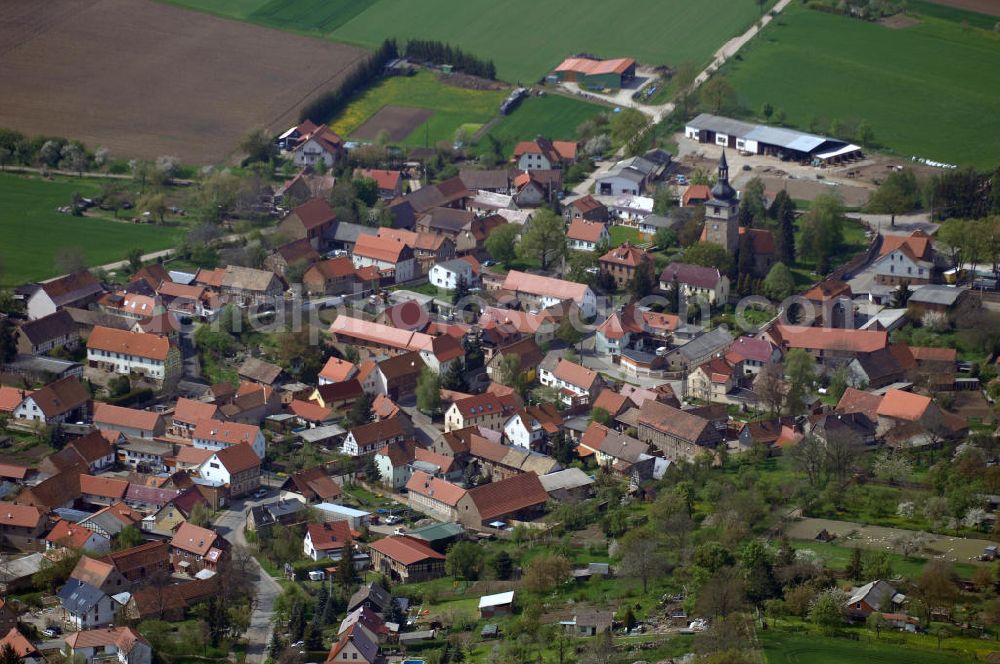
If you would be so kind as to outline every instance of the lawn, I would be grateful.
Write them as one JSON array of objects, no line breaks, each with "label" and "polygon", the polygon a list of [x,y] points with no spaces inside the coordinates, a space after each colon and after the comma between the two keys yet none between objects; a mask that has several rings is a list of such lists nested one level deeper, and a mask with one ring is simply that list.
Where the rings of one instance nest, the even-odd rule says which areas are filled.
[{"label": "lawn", "polygon": [[[530,140],[540,135],[557,140],[573,140],[577,137],[576,129],[580,124],[609,109],[605,107],[564,96],[551,94],[539,97],[528,97],[510,116],[503,116],[487,133],[501,142],[504,156],[511,154],[517,142],[524,140]],[[482,147],[487,142],[481,140],[478,146]]]},{"label": "lawn", "polygon": [[[797,550],[808,550],[814,552],[827,568],[839,571],[845,570],[850,563],[853,553],[853,546],[840,546],[836,544],[812,540],[793,540],[792,545]],[[909,557],[894,553],[888,553],[893,573],[910,578],[917,578],[927,562],[925,558]],[[958,563],[953,566],[956,574],[965,579],[971,579],[976,569],[974,565],[967,563]]]},{"label": "lawn", "polygon": [[138,247],[147,253],[172,246],[180,233],[177,227],[147,224],[137,225],[100,218],[76,217],[58,212],[57,207],[69,205],[75,192],[87,197],[98,194],[101,188],[100,181],[91,179],[63,179],[47,181],[40,178],[2,174],[0,181],[0,286],[9,286],[56,276],[54,259],[58,251],[64,248],[80,248],[88,264],[94,266],[124,259],[130,249]]},{"label": "lawn", "polygon": [[596,0],[512,0],[504,4],[482,0],[428,0],[419,3],[408,0],[163,0],[181,6],[284,29],[310,33],[359,46],[374,47],[388,37],[443,40],[496,63],[499,78],[509,81],[536,82],[567,56],[586,51],[600,57],[632,57],[647,65],[674,65],[688,61],[703,66],[724,42],[747,29],[761,15],[757,0],[623,0],[609,3]]},{"label": "lawn", "polygon": [[428,71],[422,71],[413,76],[402,76],[387,78],[367,90],[349,104],[347,108],[331,121],[331,127],[341,135],[349,136],[385,106],[390,105],[434,110],[433,115],[410,133],[401,143],[413,146],[435,146],[439,141],[453,142],[456,132],[462,125],[470,123],[485,123],[498,113],[499,105],[507,94],[502,91],[473,90],[445,84],[438,80],[435,74]]},{"label": "lawn", "polygon": [[[764,38],[753,42],[724,68],[744,104],[755,111],[767,103],[785,112],[790,125],[808,130],[815,118],[828,127],[834,119],[845,123],[864,120],[872,127],[877,142],[905,157],[915,155],[943,162],[995,167],[1000,153],[1000,134],[993,130],[1000,111],[1000,38],[994,32],[942,18],[918,13],[919,23],[905,29],[893,29],[877,24],[806,9],[794,3],[764,32]],[[957,16],[952,9],[933,12],[944,17]],[[917,13],[926,6],[919,2]]]},{"label": "lawn", "polygon": [[610,242],[612,247],[616,247],[627,242],[637,246],[646,242],[645,236],[636,229],[631,227],[621,226],[616,225],[610,227],[609,231],[610,237]]},{"label": "lawn", "polygon": [[864,662],[868,664],[892,664],[903,661],[909,664],[951,664],[956,661],[956,654],[929,650],[903,647],[897,643],[884,643],[868,640],[855,640],[798,632],[793,633],[774,629],[758,633],[768,664],[842,664],[846,662]]}]

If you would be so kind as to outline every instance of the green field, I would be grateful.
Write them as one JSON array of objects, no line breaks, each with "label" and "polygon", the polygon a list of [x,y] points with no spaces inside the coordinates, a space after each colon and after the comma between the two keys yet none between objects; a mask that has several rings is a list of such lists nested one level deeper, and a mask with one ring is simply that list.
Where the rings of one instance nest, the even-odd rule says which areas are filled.
[{"label": "green field", "polygon": [[[789,125],[807,129],[814,119],[869,122],[877,142],[905,157],[914,155],[949,163],[996,166],[1000,152],[1000,135],[995,130],[1000,110],[1000,35],[946,19],[917,14],[920,23],[903,29],[891,29],[881,25],[806,9],[794,3],[764,32],[764,39],[755,40],[725,70],[745,105],[755,111],[768,102],[786,113]],[[945,16],[956,16],[954,10],[946,9],[934,13]]]},{"label": "green field", "polygon": [[585,121],[609,109],[602,106],[559,95],[547,95],[542,97],[532,97],[525,99],[511,115],[502,117],[488,132],[500,141],[505,155],[512,153],[514,146],[520,141],[534,139],[538,134],[557,140],[571,140],[576,138],[576,128]]},{"label": "green field", "polygon": [[727,40],[749,27],[761,14],[756,0],[622,0],[613,3],[596,0],[512,0],[500,3],[483,0],[275,0],[163,0],[181,6],[279,28],[304,32],[372,48],[388,37],[434,39],[450,43],[496,63],[499,77],[509,81],[535,82],[567,56],[584,51],[602,57],[634,57],[642,63],[676,65],[686,61],[706,65],[715,51]]},{"label": "green field", "polygon": [[56,208],[70,204],[75,191],[86,197],[100,193],[100,180],[68,179],[54,181],[4,174],[0,176],[0,286],[8,286],[55,276],[54,257],[64,247],[80,248],[89,265],[99,265],[124,259],[128,250],[137,247],[149,252],[169,247],[174,243],[180,231],[175,227],[157,226],[150,224],[135,225],[111,220],[72,216],[58,212]]},{"label": "green field", "polygon": [[422,71],[413,76],[398,76],[385,79],[367,90],[357,98],[341,113],[330,122],[330,126],[341,135],[348,136],[386,105],[394,105],[434,110],[434,115],[416,129],[402,142],[406,145],[422,146],[426,143],[431,147],[442,141],[453,142],[457,128],[468,123],[483,124],[498,113],[499,105],[506,95],[505,91],[487,91],[467,89],[441,83],[432,72]]},{"label": "green field", "polygon": [[846,662],[863,662],[867,664],[894,664],[900,662],[911,664],[950,664],[969,660],[956,659],[956,654],[902,647],[897,644],[883,643],[872,641],[856,641],[844,638],[770,630],[758,633],[768,664],[842,664]]}]

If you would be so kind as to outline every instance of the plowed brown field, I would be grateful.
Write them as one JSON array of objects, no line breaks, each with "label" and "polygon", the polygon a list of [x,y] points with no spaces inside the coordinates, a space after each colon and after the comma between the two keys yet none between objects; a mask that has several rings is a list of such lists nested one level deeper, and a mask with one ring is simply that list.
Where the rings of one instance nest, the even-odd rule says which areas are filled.
[{"label": "plowed brown field", "polygon": [[356,48],[220,18],[146,0],[2,0],[0,12],[0,126],[32,134],[60,135],[83,141],[91,148],[107,146],[115,157],[153,158],[168,154],[196,164],[226,161],[248,130],[261,125],[277,132],[295,123],[302,103],[318,92],[333,87],[366,52]]}]

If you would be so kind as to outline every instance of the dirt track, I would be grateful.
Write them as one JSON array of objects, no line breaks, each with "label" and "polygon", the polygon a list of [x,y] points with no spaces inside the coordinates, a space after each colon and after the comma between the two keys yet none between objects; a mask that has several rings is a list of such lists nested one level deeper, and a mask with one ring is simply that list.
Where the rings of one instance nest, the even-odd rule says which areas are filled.
[{"label": "dirt track", "polygon": [[0,125],[30,134],[60,135],[84,141],[90,147],[107,146],[115,156],[150,158],[169,153],[194,164],[225,161],[248,129],[261,125],[277,131],[295,123],[303,101],[332,86],[365,53],[359,49],[210,16],[146,0],[2,0],[0,10]]}]

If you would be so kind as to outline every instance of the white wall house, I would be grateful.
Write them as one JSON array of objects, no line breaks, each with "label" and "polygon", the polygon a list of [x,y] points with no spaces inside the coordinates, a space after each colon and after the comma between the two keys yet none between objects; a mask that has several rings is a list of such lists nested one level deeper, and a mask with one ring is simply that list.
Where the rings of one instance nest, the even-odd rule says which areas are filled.
[{"label": "white wall house", "polygon": [[88,663],[107,662],[115,659],[121,664],[151,664],[151,646],[144,637],[130,627],[116,627],[99,630],[89,630],[72,634],[66,637],[66,642],[74,658],[80,656]]},{"label": "white wall house", "polygon": [[182,369],[180,351],[172,345],[167,337],[151,334],[141,333],[96,326],[87,341],[87,358],[88,366],[123,375],[134,374],[141,375],[158,382],[169,382],[179,377]]},{"label": "white wall house", "polygon": [[193,446],[201,449],[220,450],[235,444],[250,444],[259,458],[264,459],[266,442],[265,438],[260,428],[256,426],[232,422],[225,422],[217,420],[202,420],[197,425],[192,435]]},{"label": "white wall house", "polygon": [[527,450],[536,449],[544,438],[544,430],[539,422],[526,413],[520,412],[508,418],[503,427],[504,435],[511,445]]},{"label": "white wall house", "polygon": [[294,149],[293,158],[295,165],[301,167],[309,165],[313,166],[322,161],[327,168],[331,167],[335,164],[337,157],[336,153],[327,146],[321,141],[314,138],[310,138]]},{"label": "white wall house", "polygon": [[99,589],[91,585],[71,578],[58,593],[62,605],[64,617],[76,630],[91,629],[113,624],[121,608],[119,603]]},{"label": "white wall house", "polygon": [[401,455],[385,454],[380,452],[375,455],[375,463],[380,475],[383,484],[395,491],[404,486],[410,478],[412,474],[412,469],[411,462],[403,459]]},{"label": "white wall house", "polygon": [[435,264],[431,269],[428,276],[430,283],[436,287],[448,290],[452,290],[456,289],[460,278],[464,278],[467,287],[472,287],[474,277],[470,263],[461,259],[457,259]]}]

